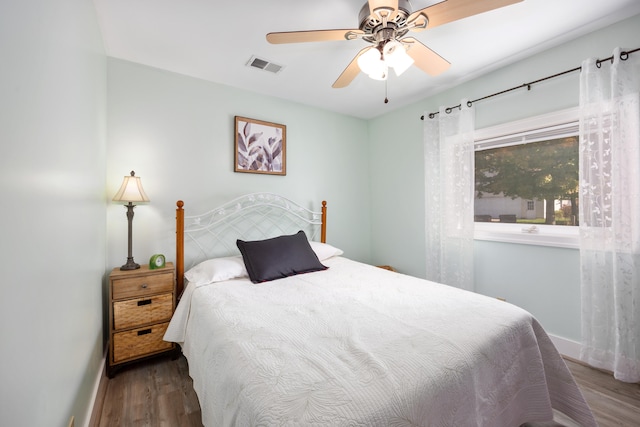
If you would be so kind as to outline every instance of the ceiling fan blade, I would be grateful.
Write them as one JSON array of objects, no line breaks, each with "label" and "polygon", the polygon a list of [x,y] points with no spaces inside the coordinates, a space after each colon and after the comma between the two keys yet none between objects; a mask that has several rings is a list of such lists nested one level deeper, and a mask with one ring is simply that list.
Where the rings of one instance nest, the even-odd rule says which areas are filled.
[{"label": "ceiling fan blade", "polygon": [[347,40],[352,40],[364,34],[363,30],[355,29],[340,29],[336,30],[326,30],[304,31],[282,32],[277,32],[266,34],[267,41],[273,44],[295,43],[310,42],[332,41]]},{"label": "ceiling fan blade", "polygon": [[384,9],[382,10],[390,9],[392,12],[398,9],[398,0],[368,0],[369,7],[370,11],[370,14],[374,14],[376,9]]},{"label": "ceiling fan blade", "polygon": [[418,19],[423,19],[422,15],[428,16],[428,25],[425,27],[419,25],[412,29],[414,31],[421,31],[426,29],[435,27],[471,16],[517,3],[524,0],[447,0],[430,6],[412,13],[407,20],[409,24]]},{"label": "ceiling fan blade", "polygon": [[373,47],[370,46],[363,49],[359,52],[344,70],[332,86],[334,88],[343,88],[349,85],[361,71],[357,63],[358,58],[364,53]]},{"label": "ceiling fan blade", "polygon": [[451,64],[435,52],[417,40],[411,37],[408,37],[401,40],[408,48],[407,53],[415,62],[414,64],[423,71],[431,76],[435,76],[441,74],[449,68]]}]

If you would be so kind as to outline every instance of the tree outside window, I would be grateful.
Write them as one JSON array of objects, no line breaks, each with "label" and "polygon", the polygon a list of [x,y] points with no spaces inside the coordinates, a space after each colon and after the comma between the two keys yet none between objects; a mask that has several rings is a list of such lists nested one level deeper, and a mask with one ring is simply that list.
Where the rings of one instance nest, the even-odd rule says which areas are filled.
[{"label": "tree outside window", "polygon": [[[475,151],[475,178],[476,200],[491,196],[493,200],[488,204],[483,204],[485,210],[493,204],[494,213],[479,211],[479,203],[476,203],[476,219],[490,216],[495,219],[495,210],[500,202],[500,198],[513,200],[521,198],[526,209],[531,210],[529,201],[544,202],[543,216],[536,218],[524,218],[516,212],[502,212],[499,217],[516,217],[518,222],[549,224],[577,225],[579,184],[578,171],[578,136],[573,136],[556,139]],[[503,203],[499,206],[508,206]]]}]

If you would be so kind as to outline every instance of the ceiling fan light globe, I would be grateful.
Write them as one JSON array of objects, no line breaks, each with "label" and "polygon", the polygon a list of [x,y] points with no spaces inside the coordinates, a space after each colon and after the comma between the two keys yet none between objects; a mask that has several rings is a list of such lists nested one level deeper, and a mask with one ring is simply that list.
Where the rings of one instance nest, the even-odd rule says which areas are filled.
[{"label": "ceiling fan light globe", "polygon": [[415,61],[406,53],[399,58],[394,59],[394,64],[392,66],[397,76],[399,76],[402,74],[413,65]]},{"label": "ceiling fan light globe", "polygon": [[405,46],[400,41],[392,40],[385,45],[383,51],[384,59],[387,64],[394,69],[397,76],[399,76],[407,70],[415,61],[407,54]]},{"label": "ceiling fan light globe", "polygon": [[385,65],[384,69],[379,70],[376,72],[368,74],[368,76],[372,79],[376,80],[380,80],[382,81],[387,79],[388,73],[388,69]]},{"label": "ceiling fan light globe", "polygon": [[386,63],[382,60],[378,60],[376,66],[367,73],[370,78],[376,80],[386,80],[388,75],[388,67]]},{"label": "ceiling fan light globe", "polygon": [[378,73],[382,68],[386,66],[381,59],[380,52],[375,48],[371,48],[358,57],[357,63],[361,71],[366,74]]},{"label": "ceiling fan light globe", "polygon": [[392,60],[395,54],[401,51],[402,50],[404,50],[404,46],[399,41],[395,40],[391,40],[385,43],[383,49],[383,55],[386,60]]}]

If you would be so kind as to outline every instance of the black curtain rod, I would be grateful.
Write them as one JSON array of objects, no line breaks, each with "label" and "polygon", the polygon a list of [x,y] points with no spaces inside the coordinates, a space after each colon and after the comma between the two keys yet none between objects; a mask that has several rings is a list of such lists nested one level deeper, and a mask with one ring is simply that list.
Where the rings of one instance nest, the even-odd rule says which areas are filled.
[{"label": "black curtain rod", "polygon": [[[495,96],[503,94],[526,87],[530,91],[532,85],[570,73],[581,70],[581,67],[577,67],[572,69],[568,70],[549,76],[527,83],[485,96],[471,101],[467,101],[467,106],[470,107],[475,103]],[[640,51],[640,47],[629,51],[624,51],[620,53],[620,60],[628,60],[629,54]],[[614,55],[604,59],[598,59],[596,62],[597,67],[600,68],[601,64],[610,60],[613,64]],[[446,108],[445,112],[448,114],[456,108],[461,108],[461,103],[455,106]],[[429,118],[433,119],[439,112],[429,113]],[[419,119],[424,120],[424,115]]]}]

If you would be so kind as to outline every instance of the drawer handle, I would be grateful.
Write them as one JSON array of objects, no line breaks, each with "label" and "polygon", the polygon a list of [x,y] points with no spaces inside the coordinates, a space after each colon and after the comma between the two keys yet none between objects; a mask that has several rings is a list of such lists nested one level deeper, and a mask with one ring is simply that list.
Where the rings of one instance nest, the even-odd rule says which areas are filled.
[{"label": "drawer handle", "polygon": [[145,283],[146,284],[142,284],[141,287],[143,289],[147,289],[148,285]]},{"label": "drawer handle", "polygon": [[148,305],[152,303],[152,300],[150,299],[146,300],[142,300],[137,302],[137,305],[140,306]]},{"label": "drawer handle", "polygon": [[152,330],[150,327],[149,329],[141,330],[137,332],[138,337],[139,336],[149,334],[153,331]]}]

